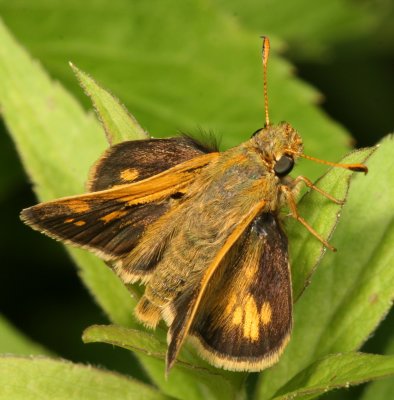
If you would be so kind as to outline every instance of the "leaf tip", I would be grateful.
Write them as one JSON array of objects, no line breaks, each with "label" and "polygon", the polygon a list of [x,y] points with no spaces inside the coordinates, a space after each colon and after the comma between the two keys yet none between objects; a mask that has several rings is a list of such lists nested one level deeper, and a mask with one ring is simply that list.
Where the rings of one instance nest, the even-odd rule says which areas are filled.
[{"label": "leaf tip", "polygon": [[72,61],[69,61],[68,63],[70,67],[77,76],[80,71]]}]

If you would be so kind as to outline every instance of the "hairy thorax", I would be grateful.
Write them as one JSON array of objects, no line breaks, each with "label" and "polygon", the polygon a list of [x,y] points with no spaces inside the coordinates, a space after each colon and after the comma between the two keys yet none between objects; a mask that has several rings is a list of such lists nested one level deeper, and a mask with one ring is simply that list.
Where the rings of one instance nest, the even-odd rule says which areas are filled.
[{"label": "hairy thorax", "polygon": [[269,170],[257,152],[249,152],[245,145],[226,151],[219,160],[205,169],[195,181],[187,198],[180,204],[174,217],[167,226],[171,239],[156,269],[155,274],[149,282],[145,294],[151,302],[161,307],[166,305],[188,286],[195,285],[202,271],[213,259],[239,222],[239,216],[245,215],[258,202],[262,200],[266,201],[265,212],[273,211],[278,202],[280,180]]}]

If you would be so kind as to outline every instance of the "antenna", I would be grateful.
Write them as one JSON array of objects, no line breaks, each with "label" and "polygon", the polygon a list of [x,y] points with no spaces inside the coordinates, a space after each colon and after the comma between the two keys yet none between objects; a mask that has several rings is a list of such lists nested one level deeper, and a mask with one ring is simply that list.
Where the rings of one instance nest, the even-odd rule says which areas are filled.
[{"label": "antenna", "polygon": [[318,158],[303,154],[298,154],[298,156],[307,159],[320,163],[332,166],[337,167],[348,169],[352,171],[359,172],[364,172],[366,175],[368,172],[368,167],[363,164],[347,164],[331,162],[330,161],[318,159]]},{"label": "antenna", "polygon": [[267,76],[267,69],[268,61],[270,46],[269,38],[265,36],[262,36],[263,41],[262,48],[262,53],[263,73],[264,95],[265,120],[265,126],[269,126],[270,124],[269,118],[268,101],[268,97]]},{"label": "antenna", "polygon": [[297,157],[301,157],[315,162],[335,167],[338,167],[346,169],[357,172],[363,172],[366,174],[368,173],[368,169],[366,165],[357,163],[353,164],[349,164],[339,163],[329,161],[320,159],[307,155],[288,149],[287,148],[285,152],[297,155]]}]

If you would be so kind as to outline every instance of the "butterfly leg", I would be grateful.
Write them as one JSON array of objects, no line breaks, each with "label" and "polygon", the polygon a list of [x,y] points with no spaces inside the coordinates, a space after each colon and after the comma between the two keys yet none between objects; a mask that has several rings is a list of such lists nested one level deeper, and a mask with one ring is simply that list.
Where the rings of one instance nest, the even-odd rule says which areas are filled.
[{"label": "butterfly leg", "polygon": [[318,239],[321,243],[332,251],[336,251],[336,249],[332,246],[320,235],[298,214],[298,212],[293,194],[290,188],[282,184],[281,189],[285,195],[293,218],[294,218],[298,221],[313,235]]},{"label": "butterfly leg", "polygon": [[298,176],[298,177],[294,179],[293,184],[295,186],[300,183],[302,182],[309,188],[314,190],[333,202],[337,204],[342,205],[343,205],[345,201],[337,199],[328,193],[324,191],[316,186],[307,178],[303,176]]}]

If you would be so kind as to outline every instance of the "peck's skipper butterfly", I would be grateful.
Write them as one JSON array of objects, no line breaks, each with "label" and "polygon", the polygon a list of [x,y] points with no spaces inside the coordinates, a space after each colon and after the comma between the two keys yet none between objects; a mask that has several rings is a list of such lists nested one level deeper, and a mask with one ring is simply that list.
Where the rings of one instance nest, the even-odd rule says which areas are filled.
[{"label": "peck's skipper butterfly", "polygon": [[287,204],[292,215],[328,248],[333,249],[298,213],[295,200],[298,184],[302,183],[334,202],[340,202],[329,194],[317,188],[305,176],[292,179],[288,176],[297,158],[302,157],[356,171],[368,172],[363,164],[334,164],[304,155],[302,139],[289,123],[273,125],[269,122],[267,92],[267,68],[269,41],[264,37],[263,48],[264,90],[266,118],[265,126],[255,132],[249,141],[224,152],[206,147],[188,137],[127,141],[110,147],[93,167],[89,183],[90,193],[42,203],[22,211],[22,219],[34,228],[58,240],[87,249],[108,262],[125,283],[142,282],[147,287],[135,311],[137,318],[152,329],[163,318],[168,326],[167,371],[172,367],[186,337],[190,337],[205,359],[216,366],[232,370],[258,371],[277,361],[289,340],[292,326],[292,294],[287,241],[279,216],[280,210]]}]

